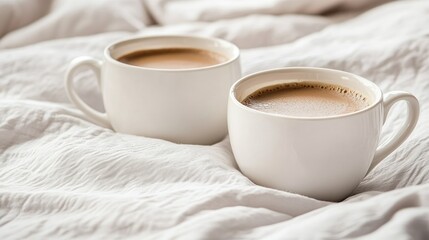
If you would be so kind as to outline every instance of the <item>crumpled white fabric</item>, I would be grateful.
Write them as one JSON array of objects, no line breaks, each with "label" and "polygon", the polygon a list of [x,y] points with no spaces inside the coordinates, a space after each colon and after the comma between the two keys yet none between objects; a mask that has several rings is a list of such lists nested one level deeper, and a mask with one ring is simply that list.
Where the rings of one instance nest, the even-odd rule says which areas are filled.
[{"label": "crumpled white fabric", "polygon": [[[1,0],[0,7],[0,48],[12,48],[52,39],[90,35],[104,32],[119,31],[133,32],[144,29],[148,26],[155,24],[162,25],[171,24],[175,25],[188,22],[211,22],[244,17],[251,15],[268,15],[264,18],[287,15],[283,21],[276,21],[280,23],[287,25],[285,31],[289,25],[300,28],[304,22],[306,26],[316,25],[313,29],[321,25],[325,21],[317,22],[310,16],[288,16],[292,14],[319,14],[342,9],[352,12],[338,12],[334,18],[342,20],[347,18],[355,12],[390,0],[368,0],[358,1],[348,0],[320,1],[316,3],[310,0],[270,0],[266,1],[252,0],[219,1],[203,0],[123,0],[119,1],[113,0],[94,0],[90,1],[82,0]],[[266,19],[255,20],[251,22],[259,24],[253,27],[274,23]],[[248,28],[241,28],[233,31],[240,32]],[[307,32],[302,30],[293,32]],[[275,26],[278,30],[283,28]],[[237,20],[235,25],[240,25]]]},{"label": "crumpled white fabric", "polygon": [[60,38],[72,37],[89,35],[106,32],[119,31],[126,31],[133,32],[143,28],[151,23],[150,17],[146,11],[142,2],[135,0],[93,0],[89,1],[85,0],[7,0],[4,2],[0,2],[0,36],[4,35],[0,41],[0,48],[10,48],[22,46],[37,42]]},{"label": "crumpled white fabric", "polygon": [[235,18],[257,13],[260,14],[277,15],[286,14],[319,14],[337,10],[358,10],[365,9],[390,0],[362,0],[358,1],[350,0],[337,0],[323,1],[301,0],[266,0],[262,1],[256,0],[236,0],[232,1],[226,0],[219,0],[215,1],[209,0],[146,0],[145,2],[156,21],[162,24],[175,24],[179,22],[200,21],[215,21],[221,19]]},{"label": "crumpled white fabric", "polygon": [[[361,15],[339,19],[323,16],[271,15],[265,14],[235,17],[230,19],[162,26],[146,26],[143,19],[137,27],[104,28],[129,21],[120,17],[95,25],[74,15],[64,14],[60,21],[80,23],[79,31],[54,35],[62,31],[53,19],[46,22],[46,37],[34,40],[31,29],[38,21],[21,20],[23,27],[5,31],[0,46],[10,48],[0,50],[0,239],[107,238],[154,239],[335,239],[358,238],[381,239],[425,239],[429,237],[429,134],[429,83],[429,29],[425,27],[429,19],[429,3],[425,1],[396,1],[365,12]],[[238,171],[227,138],[214,146],[180,145],[157,139],[120,134],[93,124],[67,100],[63,86],[63,78],[67,64],[75,57],[85,55],[101,58],[103,48],[111,42],[127,37],[162,33],[187,33],[220,37],[234,42],[242,48],[242,63],[244,74],[276,67],[293,66],[310,66],[334,68],[359,74],[377,83],[384,91],[399,90],[409,91],[417,96],[421,105],[421,117],[415,131],[405,143],[383,161],[366,177],[349,198],[340,203],[331,203],[255,185]],[[92,74],[83,72],[76,77],[76,84],[82,97],[99,110],[103,109],[101,98]],[[393,108],[384,127],[382,141],[392,135],[404,119],[404,104]],[[6,41],[11,34],[16,34],[16,49]],[[114,5],[118,9],[129,9],[133,4]],[[78,11],[89,9],[97,4],[86,0],[87,7]],[[57,11],[53,9],[49,14],[40,16],[40,20]],[[63,11],[75,11],[71,5]]]}]

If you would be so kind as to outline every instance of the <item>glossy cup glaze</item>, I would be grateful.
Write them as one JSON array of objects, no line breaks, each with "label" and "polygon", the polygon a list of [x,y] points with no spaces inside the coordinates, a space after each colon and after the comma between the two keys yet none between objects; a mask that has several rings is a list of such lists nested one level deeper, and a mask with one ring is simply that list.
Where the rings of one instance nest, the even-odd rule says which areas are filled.
[{"label": "glossy cup glaze", "polygon": [[[220,39],[190,36],[152,36],[133,38],[117,42],[107,47],[104,52],[104,59],[100,60],[89,57],[80,57],[72,61],[66,73],[66,89],[69,99],[73,103],[93,121],[100,125],[111,128],[118,132],[168,140],[178,143],[195,144],[213,144],[227,135],[227,125],[226,116],[227,110],[228,92],[232,84],[240,78],[241,74],[239,56],[239,49],[233,44]],[[215,52],[226,57],[227,61],[209,67],[185,69],[165,69],[147,68],[125,64],[115,59],[129,53],[141,50],[162,48],[195,48]],[[89,67],[95,72],[103,97],[106,113],[98,112],[87,105],[77,94],[73,85],[73,74],[83,66]]]},{"label": "glossy cup glaze", "polygon": [[[400,145],[409,135],[415,127],[419,114],[419,105],[417,99],[409,93],[396,91],[384,95],[378,86],[372,82],[354,74],[335,70],[303,67],[304,68],[287,68],[271,70],[257,73],[243,78],[234,84],[230,91],[228,109],[228,126],[231,143],[235,158],[242,172],[254,182],[261,185],[304,195],[323,200],[336,201],[341,200],[348,196],[370,170]],[[247,107],[240,102],[257,90],[266,87],[284,83],[308,81],[339,85],[360,92],[369,98],[370,106],[359,111],[337,116],[317,117],[296,117],[263,112]],[[408,108],[405,122],[394,137],[379,146],[380,132],[390,107],[399,100],[406,101]]]}]

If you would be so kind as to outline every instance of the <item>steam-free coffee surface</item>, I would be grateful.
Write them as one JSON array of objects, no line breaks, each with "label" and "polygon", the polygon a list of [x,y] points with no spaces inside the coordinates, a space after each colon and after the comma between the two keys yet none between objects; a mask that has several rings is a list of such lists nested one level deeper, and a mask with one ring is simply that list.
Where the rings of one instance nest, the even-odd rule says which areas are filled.
[{"label": "steam-free coffee surface", "polygon": [[242,103],[249,107],[260,111],[298,117],[317,117],[341,115],[358,111],[369,106],[368,99],[360,93],[340,86],[309,82],[302,82],[300,83],[291,83],[273,86],[259,90],[245,99]]},{"label": "steam-free coffee surface", "polygon": [[157,49],[145,50],[134,52],[118,58],[119,61],[128,64],[143,67],[149,68],[166,69],[184,69],[199,68],[206,67],[218,64],[226,61],[226,57],[214,52],[204,50],[188,48],[169,48],[167,49]]}]

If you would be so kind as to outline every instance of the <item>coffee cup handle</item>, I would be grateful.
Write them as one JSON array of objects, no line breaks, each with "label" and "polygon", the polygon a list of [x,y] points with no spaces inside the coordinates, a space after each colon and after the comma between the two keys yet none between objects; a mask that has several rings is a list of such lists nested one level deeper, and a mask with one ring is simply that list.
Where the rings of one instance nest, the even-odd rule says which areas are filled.
[{"label": "coffee cup handle", "polygon": [[384,110],[383,123],[384,124],[389,111],[394,104],[400,101],[405,101],[407,104],[408,113],[407,111],[407,117],[404,123],[396,134],[391,138],[378,147],[375,153],[374,158],[369,168],[368,173],[379,163],[386,157],[391,153],[405,141],[411,133],[415,127],[419,117],[419,103],[415,96],[409,93],[401,91],[393,91],[385,94],[383,101]]},{"label": "coffee cup handle", "polygon": [[80,67],[85,66],[92,70],[95,73],[98,84],[98,86],[101,86],[101,82],[100,73],[102,62],[98,60],[91,57],[84,56],[73,59],[66,72],[65,81],[65,89],[68,97],[71,102],[85,114],[86,114],[89,119],[94,122],[101,126],[111,128],[110,122],[106,113],[99,112],[91,107],[80,98],[76,91],[74,87],[74,74]]}]

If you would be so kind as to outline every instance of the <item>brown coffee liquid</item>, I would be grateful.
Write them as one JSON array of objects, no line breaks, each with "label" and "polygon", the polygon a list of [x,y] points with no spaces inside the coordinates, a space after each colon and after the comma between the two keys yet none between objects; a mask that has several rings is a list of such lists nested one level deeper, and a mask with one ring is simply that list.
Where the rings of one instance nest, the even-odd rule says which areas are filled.
[{"label": "brown coffee liquid", "polygon": [[217,53],[204,50],[188,48],[167,48],[165,49],[158,49],[144,50],[131,53],[118,58],[118,61],[128,64],[147,68],[168,69],[186,69],[207,67],[227,61],[227,57]]},{"label": "brown coffee liquid", "polygon": [[369,105],[367,97],[355,91],[340,86],[311,82],[301,82],[297,83],[290,83],[273,86],[261,89],[252,94],[242,101],[243,104],[249,107],[260,111],[291,116],[304,117],[317,117],[341,115],[358,111],[365,108]]}]

